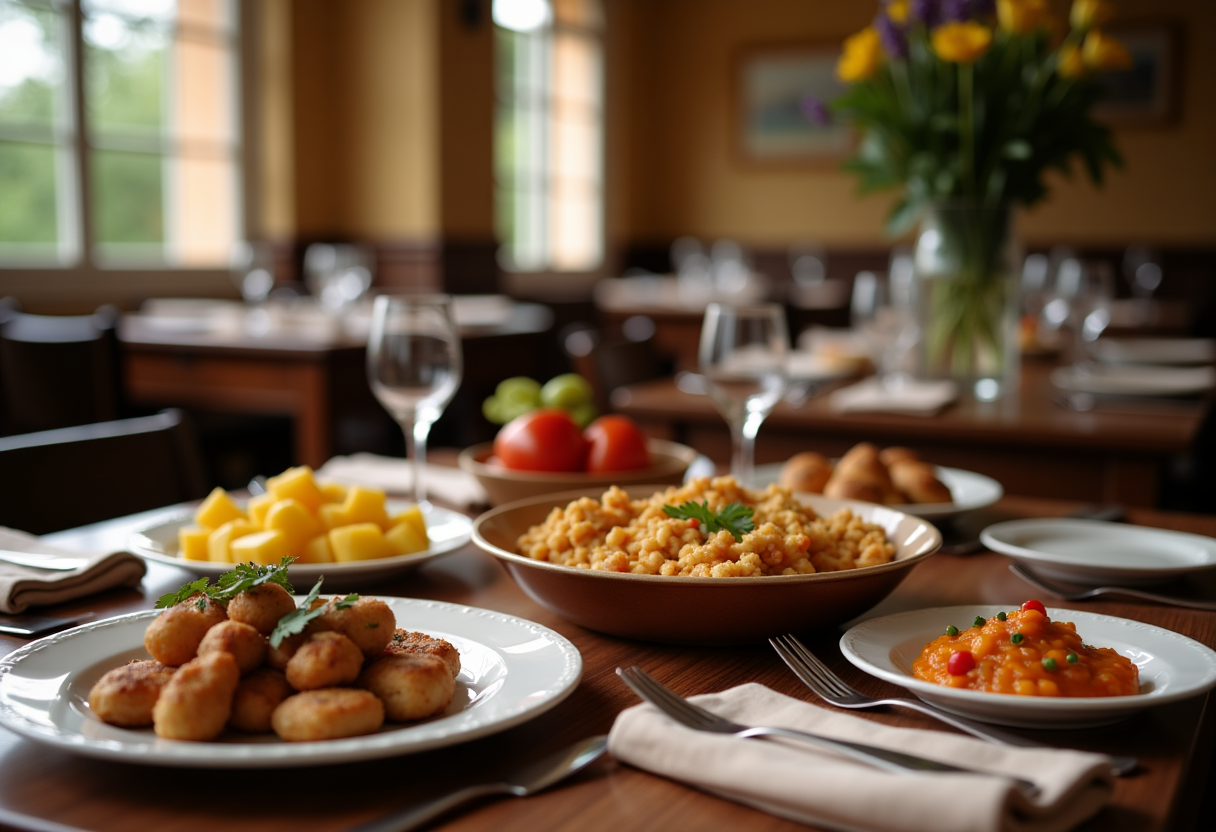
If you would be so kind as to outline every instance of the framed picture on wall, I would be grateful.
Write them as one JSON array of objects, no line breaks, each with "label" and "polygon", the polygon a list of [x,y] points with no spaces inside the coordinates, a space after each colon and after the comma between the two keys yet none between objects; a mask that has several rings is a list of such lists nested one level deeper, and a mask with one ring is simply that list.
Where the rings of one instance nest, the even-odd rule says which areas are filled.
[{"label": "framed picture on wall", "polygon": [[1095,106],[1094,115],[1108,124],[1119,126],[1150,126],[1167,124],[1176,118],[1179,56],[1177,33],[1170,24],[1111,26],[1111,31],[1128,49],[1132,58],[1132,66],[1124,70],[1103,72],[1098,77],[1104,89],[1103,99]]},{"label": "framed picture on wall", "polygon": [[787,46],[749,47],[741,53],[737,61],[735,85],[735,132],[738,155],[748,163],[796,163],[835,162],[849,155],[854,143],[854,132],[849,126],[831,121],[829,104],[845,90],[834,74],[840,53],[839,46]]}]

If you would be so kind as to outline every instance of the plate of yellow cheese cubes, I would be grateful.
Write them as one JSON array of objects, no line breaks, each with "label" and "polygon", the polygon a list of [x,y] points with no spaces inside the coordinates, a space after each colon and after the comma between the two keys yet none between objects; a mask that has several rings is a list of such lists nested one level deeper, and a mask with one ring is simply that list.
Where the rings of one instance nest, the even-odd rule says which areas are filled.
[{"label": "plate of yellow cheese cubes", "polygon": [[266,480],[266,491],[241,502],[221,488],[215,488],[193,513],[156,524],[134,534],[129,542],[130,551],[146,559],[185,568],[198,575],[215,577],[231,570],[233,563],[278,564],[283,557],[295,558],[288,572],[291,580],[309,584],[324,575],[328,584],[345,583],[349,577],[364,580],[400,572],[465,545],[471,538],[471,520],[462,514],[431,505],[419,505],[388,499],[384,491],[373,487],[318,480],[308,466],[298,466]]}]

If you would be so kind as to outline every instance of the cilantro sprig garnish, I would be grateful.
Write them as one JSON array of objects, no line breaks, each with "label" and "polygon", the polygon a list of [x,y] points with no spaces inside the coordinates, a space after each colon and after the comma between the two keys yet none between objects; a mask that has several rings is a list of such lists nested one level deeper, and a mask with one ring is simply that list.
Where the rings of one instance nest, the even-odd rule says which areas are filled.
[{"label": "cilantro sprig garnish", "polygon": [[[319,596],[323,580],[323,576],[316,583],[296,610],[283,616],[279,621],[269,637],[270,647],[277,648],[286,638],[303,632],[307,624],[324,613],[326,605],[318,605],[313,609],[313,605]],[[359,594],[351,594],[335,602],[335,607],[340,610],[349,609],[359,598]]]},{"label": "cilantro sprig garnish", "polygon": [[682,519],[697,520],[705,534],[711,534],[724,529],[730,532],[736,541],[742,541],[742,536],[754,530],[753,509],[738,502],[732,502],[716,513],[709,509],[707,501],[697,502],[687,501],[678,506],[664,504],[663,509],[668,516]]},{"label": "cilantro sprig garnish", "polygon": [[218,602],[226,602],[240,593],[268,583],[277,583],[290,593],[295,593],[287,577],[287,568],[296,558],[283,557],[278,565],[259,565],[251,562],[237,565],[234,569],[219,576],[216,580],[216,584],[211,585],[208,578],[204,577],[183,586],[178,591],[161,596],[155,604],[155,608],[159,609],[173,606],[197,594],[203,594]]}]

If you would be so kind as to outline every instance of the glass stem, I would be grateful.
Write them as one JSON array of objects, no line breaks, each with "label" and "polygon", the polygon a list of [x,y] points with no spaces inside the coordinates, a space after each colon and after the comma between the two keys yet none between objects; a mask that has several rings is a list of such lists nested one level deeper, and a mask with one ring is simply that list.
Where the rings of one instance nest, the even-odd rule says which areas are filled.
[{"label": "glass stem", "polygon": [[754,444],[760,426],[764,419],[764,415],[751,413],[741,423],[731,426],[732,442],[732,454],[731,473],[740,484],[746,487],[752,487],[754,476]]}]

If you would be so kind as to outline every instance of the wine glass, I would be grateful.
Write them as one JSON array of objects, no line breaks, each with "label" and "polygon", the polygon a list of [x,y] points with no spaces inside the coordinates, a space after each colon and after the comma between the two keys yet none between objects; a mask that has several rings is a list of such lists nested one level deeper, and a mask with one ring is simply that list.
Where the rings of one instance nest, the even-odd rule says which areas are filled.
[{"label": "wine glass", "polygon": [[788,379],[787,362],[789,350],[784,307],[771,303],[735,307],[719,303],[707,305],[699,348],[699,365],[712,399],[730,427],[732,439],[731,474],[743,485],[752,485],[754,471],[754,442],[760,425],[784,394]]},{"label": "wine glass", "polygon": [[420,505],[428,505],[425,478],[425,451],[430,429],[455,394],[462,378],[462,354],[460,337],[453,317],[450,296],[442,294],[420,294],[416,295],[379,296],[375,299],[367,352],[369,381],[375,396],[404,430],[407,456],[413,459],[413,500]]}]

